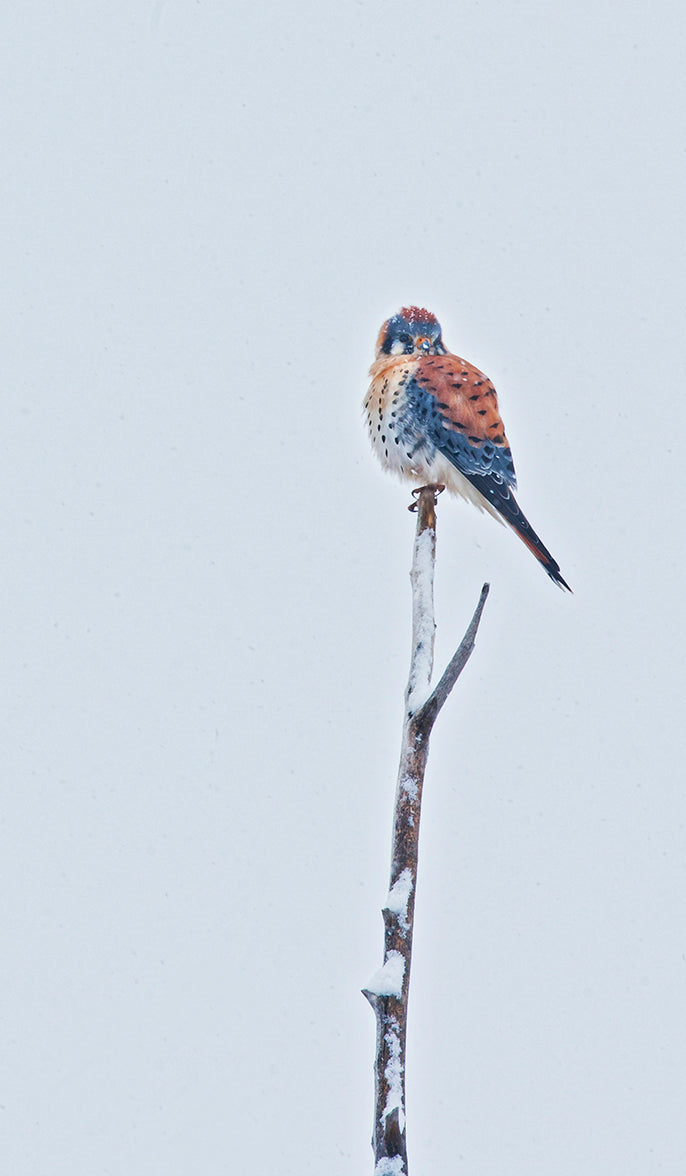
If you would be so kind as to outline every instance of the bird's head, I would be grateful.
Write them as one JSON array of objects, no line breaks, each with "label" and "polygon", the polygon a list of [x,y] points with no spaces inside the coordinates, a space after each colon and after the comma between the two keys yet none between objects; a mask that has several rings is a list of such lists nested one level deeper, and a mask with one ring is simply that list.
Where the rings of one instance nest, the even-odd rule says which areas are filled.
[{"label": "bird's head", "polygon": [[401,356],[435,355],[447,353],[441,337],[441,328],[436,318],[430,311],[415,306],[403,308],[383,324],[377,342],[377,360],[386,355]]}]

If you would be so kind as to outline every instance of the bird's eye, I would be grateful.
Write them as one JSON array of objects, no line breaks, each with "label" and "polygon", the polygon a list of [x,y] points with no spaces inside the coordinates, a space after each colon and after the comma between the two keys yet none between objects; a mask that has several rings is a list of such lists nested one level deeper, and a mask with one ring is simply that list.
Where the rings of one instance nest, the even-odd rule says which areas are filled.
[{"label": "bird's eye", "polygon": [[384,349],[387,353],[396,356],[403,355],[413,355],[415,348],[414,340],[412,334],[406,331],[393,331],[389,336]]}]

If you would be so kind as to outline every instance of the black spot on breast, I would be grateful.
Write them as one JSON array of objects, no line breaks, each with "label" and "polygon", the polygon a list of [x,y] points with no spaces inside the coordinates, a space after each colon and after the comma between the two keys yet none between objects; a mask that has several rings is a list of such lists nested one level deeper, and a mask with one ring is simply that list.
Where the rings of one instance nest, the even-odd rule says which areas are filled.
[{"label": "black spot on breast", "polygon": [[482,439],[474,435],[468,435],[468,440],[475,443],[481,443]]},{"label": "black spot on breast", "polygon": [[486,410],[478,410],[478,415],[484,416],[485,414],[486,416]]},{"label": "black spot on breast", "polygon": [[472,395],[469,397],[470,401],[476,401],[480,398],[480,394],[474,394],[476,395]]}]

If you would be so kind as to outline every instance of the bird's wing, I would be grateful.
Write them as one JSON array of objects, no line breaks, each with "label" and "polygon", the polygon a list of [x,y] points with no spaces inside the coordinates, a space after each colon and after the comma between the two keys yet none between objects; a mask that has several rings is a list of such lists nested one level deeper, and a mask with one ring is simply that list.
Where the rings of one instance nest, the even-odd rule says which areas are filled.
[{"label": "bird's wing", "polygon": [[516,476],[512,456],[498,409],[497,397],[493,383],[481,372],[454,354],[422,357],[415,366],[406,394],[416,415],[423,423],[428,437],[442,455],[454,465],[499,510],[498,498],[508,498],[508,488],[516,488]]}]

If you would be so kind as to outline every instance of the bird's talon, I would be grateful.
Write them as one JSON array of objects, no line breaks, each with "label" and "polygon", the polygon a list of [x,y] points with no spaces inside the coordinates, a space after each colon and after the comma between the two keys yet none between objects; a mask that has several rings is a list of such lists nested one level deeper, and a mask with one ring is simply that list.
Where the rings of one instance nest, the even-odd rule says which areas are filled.
[{"label": "bird's talon", "polygon": [[437,496],[443,492],[446,488],[444,484],[428,484],[421,487],[417,487],[412,490],[412,495],[415,500],[416,501],[408,506],[408,510],[411,512],[416,513],[418,506],[418,501],[419,496],[423,491],[428,490],[432,491],[434,496],[434,504],[436,501]]}]

